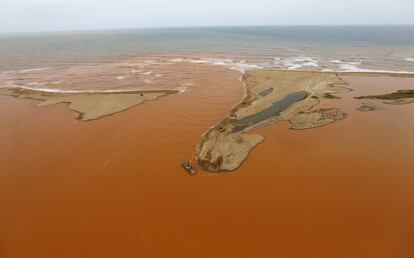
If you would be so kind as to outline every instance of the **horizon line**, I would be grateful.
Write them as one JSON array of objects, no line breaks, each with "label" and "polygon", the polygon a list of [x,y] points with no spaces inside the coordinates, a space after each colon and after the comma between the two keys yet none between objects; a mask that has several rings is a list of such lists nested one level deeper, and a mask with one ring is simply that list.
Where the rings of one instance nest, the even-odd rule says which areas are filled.
[{"label": "horizon line", "polygon": [[108,28],[95,28],[73,29],[40,30],[26,31],[0,31],[0,35],[26,34],[49,33],[63,33],[74,32],[72,33],[81,32],[90,32],[126,30],[139,30],[162,29],[177,29],[200,28],[220,28],[253,27],[373,27],[377,26],[381,27],[406,26],[414,26],[414,24],[286,24],[284,25],[209,25],[187,26],[159,26],[137,27],[130,27]]}]

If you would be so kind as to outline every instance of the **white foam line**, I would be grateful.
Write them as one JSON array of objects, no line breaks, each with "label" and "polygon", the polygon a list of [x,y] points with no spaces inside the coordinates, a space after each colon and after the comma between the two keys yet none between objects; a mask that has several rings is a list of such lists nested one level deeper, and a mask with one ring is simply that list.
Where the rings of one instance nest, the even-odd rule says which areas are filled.
[{"label": "white foam line", "polygon": [[208,63],[208,61],[207,60],[203,60],[199,59],[201,60],[191,60],[190,63],[196,63],[194,64],[203,63]]},{"label": "white foam line", "polygon": [[[121,93],[136,92],[149,91],[151,90],[145,89],[130,89],[110,90],[66,90],[51,88],[36,88],[24,86],[20,86],[10,85],[6,87],[0,87],[1,88],[15,88],[42,92],[55,93]],[[181,92],[182,89],[179,86],[176,90]],[[161,92],[164,89],[160,89]]]},{"label": "white foam line", "polygon": [[341,64],[344,62],[340,60],[338,60],[334,59],[336,60],[331,60],[329,61],[330,63]]},{"label": "white foam line", "polygon": [[414,74],[414,72],[402,71],[379,70],[361,69],[354,71],[335,70],[327,69],[319,70],[315,70],[295,69],[296,70],[289,69],[272,69],[270,70],[279,71],[288,71],[307,72],[321,72],[340,73],[374,73],[393,74]]},{"label": "white foam line", "polygon": [[178,88],[177,86],[177,89],[179,93],[183,93],[187,91],[187,87],[183,86],[179,86]]},{"label": "white foam line", "polygon": [[383,70],[379,70],[361,69],[357,69],[359,70],[351,71],[335,71],[333,72],[346,73],[378,73],[395,74],[414,74],[414,72],[402,71],[395,71]]},{"label": "white foam line", "polygon": [[20,73],[26,73],[38,71],[42,71],[50,69],[49,67],[42,67],[41,68],[37,68],[25,69],[17,71]]},{"label": "white foam line", "polygon": [[200,59],[180,59],[181,62],[187,62],[197,64],[206,64],[225,67],[232,70],[236,70],[241,72],[244,73],[246,69],[247,70],[259,69],[263,69],[263,67],[261,67],[256,64],[249,64],[244,61],[237,62],[231,59],[227,59],[207,58],[202,58]]}]

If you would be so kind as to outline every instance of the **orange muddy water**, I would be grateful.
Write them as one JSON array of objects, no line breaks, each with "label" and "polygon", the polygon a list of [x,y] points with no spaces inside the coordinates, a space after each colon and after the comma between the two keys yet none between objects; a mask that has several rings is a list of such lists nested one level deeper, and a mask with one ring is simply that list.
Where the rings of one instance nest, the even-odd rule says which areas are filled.
[{"label": "orange muddy water", "polygon": [[8,258],[139,257],[354,257],[414,257],[414,104],[399,106],[381,104],[376,112],[357,112],[358,102],[352,96],[383,93],[414,87],[414,79],[346,77],[356,91],[345,95],[343,100],[325,100],[320,106],[341,107],[350,114],[347,119],[325,127],[301,131],[288,130],[288,123],[280,123],[255,131],[266,136],[265,141],[256,147],[240,169],[232,173],[214,175],[202,173],[192,177],[180,168],[180,163],[192,156],[202,133],[221,119],[231,107],[239,102],[243,96],[238,72],[198,64],[185,79],[193,82],[186,92],[150,103],[93,122],[80,122],[74,119],[78,116],[63,105],[35,107],[36,102],[0,96],[0,257]]}]

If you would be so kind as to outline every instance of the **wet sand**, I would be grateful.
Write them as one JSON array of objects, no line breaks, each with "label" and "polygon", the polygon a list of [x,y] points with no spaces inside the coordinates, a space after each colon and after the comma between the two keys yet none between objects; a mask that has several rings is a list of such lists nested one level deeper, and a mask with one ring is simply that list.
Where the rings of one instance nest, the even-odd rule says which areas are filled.
[{"label": "wet sand", "polygon": [[334,73],[295,71],[265,70],[246,71],[243,75],[243,82],[246,87],[246,96],[239,104],[229,111],[228,115],[214,127],[204,134],[196,155],[197,163],[203,170],[213,172],[235,171],[248,156],[249,152],[258,144],[263,141],[264,137],[258,134],[246,134],[246,132],[278,122],[288,120],[294,129],[308,129],[323,126],[345,118],[347,114],[338,109],[321,109],[307,112],[320,103],[319,99],[329,95],[329,98],[340,98],[334,95],[352,91],[344,86],[348,84]]},{"label": "wet sand", "polygon": [[170,95],[179,93],[179,90],[137,91],[96,91],[52,92],[43,90],[28,88],[23,88],[19,86],[12,87],[0,87],[0,95],[11,96],[21,99],[29,99],[38,100],[42,101],[36,105],[39,106],[43,106],[54,105],[63,103],[67,105],[69,109],[79,114],[77,119],[81,121],[89,121],[98,119],[115,114],[148,102],[157,100]]},{"label": "wet sand", "polygon": [[77,114],[72,112],[63,104],[38,108],[34,100],[17,100],[11,97],[0,96],[0,218],[0,257],[196,257],[412,257],[414,237],[414,164],[412,160],[414,133],[413,104],[397,106],[378,104],[379,111],[358,112],[359,101],[353,96],[389,93],[401,89],[413,89],[414,79],[344,77],[355,91],[343,96],[344,100],[323,100],[320,107],[333,106],[346,110],[348,118],[326,127],[302,131],[288,130],[288,123],[280,123],[254,131],[265,136],[266,140],[256,148],[237,172],[217,175],[201,174],[189,176],[178,164],[194,154],[195,146],[206,129],[220,121],[243,97],[238,72],[200,65],[191,69],[194,86],[183,93],[149,103],[103,119],[85,123],[75,120]]}]

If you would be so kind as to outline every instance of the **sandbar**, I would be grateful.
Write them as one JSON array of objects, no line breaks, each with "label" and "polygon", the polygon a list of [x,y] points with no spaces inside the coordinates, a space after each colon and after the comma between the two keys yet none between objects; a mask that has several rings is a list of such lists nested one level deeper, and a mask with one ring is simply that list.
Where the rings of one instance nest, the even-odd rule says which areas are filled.
[{"label": "sandbar", "polygon": [[45,106],[63,103],[67,103],[69,109],[78,113],[80,115],[76,118],[81,121],[89,121],[99,119],[131,108],[138,105],[177,93],[177,90],[169,90],[137,91],[131,90],[121,91],[52,91],[37,89],[15,86],[17,87],[0,87],[0,95],[12,96],[17,98],[32,99],[42,101],[36,105],[39,106]]}]

